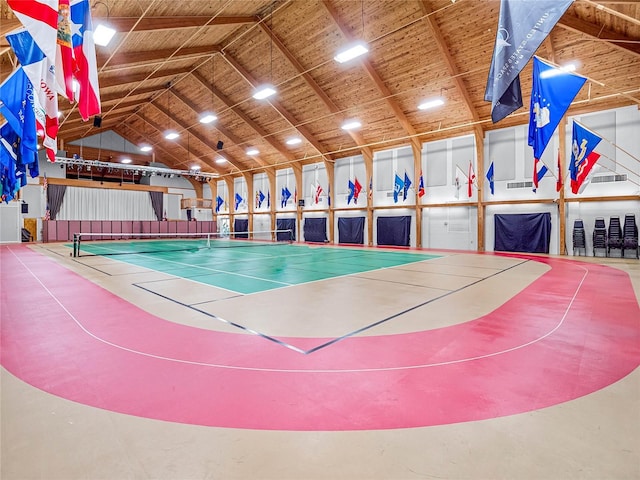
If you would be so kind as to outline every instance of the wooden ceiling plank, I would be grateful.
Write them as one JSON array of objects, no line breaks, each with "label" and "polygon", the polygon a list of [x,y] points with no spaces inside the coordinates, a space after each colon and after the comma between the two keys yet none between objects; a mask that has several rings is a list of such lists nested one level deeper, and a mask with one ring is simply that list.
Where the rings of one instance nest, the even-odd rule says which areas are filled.
[{"label": "wooden ceiling plank", "polygon": [[575,16],[565,13],[557,25],[566,29],[582,34],[600,41],[604,41],[616,48],[625,52],[634,54],[636,56],[640,56],[640,44],[632,39],[613,31],[605,29],[600,26],[581,19]]},{"label": "wooden ceiling plank", "polygon": [[181,76],[185,74],[185,69],[172,69],[170,70],[158,70],[152,74],[144,73],[124,75],[114,75],[113,77],[105,79],[100,79],[100,88],[103,89],[134,83],[138,83],[147,79],[156,79]]},{"label": "wooden ceiling plank", "polygon": [[[141,19],[138,17],[109,17],[108,19],[102,18],[101,20],[108,21],[111,27],[120,32],[131,31],[133,28],[135,32],[149,31],[172,30],[184,28],[193,28],[202,27],[206,25],[210,26],[221,25],[237,25],[257,22],[256,17],[252,16],[219,16],[212,20],[210,16],[162,16],[160,17],[145,17]],[[94,22],[98,20],[97,17]]]},{"label": "wooden ceiling plank", "polygon": [[[380,76],[371,62],[368,58],[359,61],[377,89],[393,112],[395,117],[405,131],[411,138],[410,142],[416,146],[421,145],[415,129],[399,105],[394,99],[393,95]],[[334,23],[338,28],[345,39],[350,42],[356,40],[356,37],[351,33],[349,28],[343,23],[334,7],[329,0],[323,0],[322,2]]]},{"label": "wooden ceiling plank", "polygon": [[420,4],[422,11],[427,16],[423,21],[428,25],[431,35],[436,41],[436,45],[447,67],[448,72],[455,84],[458,92],[462,97],[465,105],[473,121],[479,121],[480,117],[474,106],[470,95],[457,69],[454,61],[451,55],[447,44],[435,19],[434,15],[429,15],[433,12],[425,0],[421,0]]}]

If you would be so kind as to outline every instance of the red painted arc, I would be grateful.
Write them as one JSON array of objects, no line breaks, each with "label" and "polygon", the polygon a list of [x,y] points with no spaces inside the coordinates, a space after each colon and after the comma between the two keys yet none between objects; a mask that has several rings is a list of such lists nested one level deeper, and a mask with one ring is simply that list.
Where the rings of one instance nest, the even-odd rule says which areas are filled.
[{"label": "red painted arc", "polygon": [[[552,267],[529,287],[489,314],[466,323],[433,330],[402,334],[348,338],[307,356],[253,335],[218,332],[188,327],[159,319],[62,267],[54,261],[25,247],[1,247],[2,366],[15,376],[44,391],[83,404],[132,415],[180,423],[237,428],[292,430],[349,430],[417,427],[486,419],[539,409],[587,395],[624,377],[640,365],[640,308],[627,273],[613,268],[567,260],[520,256]],[[306,350],[329,339],[283,338],[286,342]]]}]

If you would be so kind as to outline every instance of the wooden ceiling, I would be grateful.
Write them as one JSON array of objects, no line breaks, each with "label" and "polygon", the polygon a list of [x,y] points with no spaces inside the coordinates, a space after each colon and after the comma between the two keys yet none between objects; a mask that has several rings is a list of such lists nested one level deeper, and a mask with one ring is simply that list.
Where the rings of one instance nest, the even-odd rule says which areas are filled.
[{"label": "wooden ceiling", "polygon": [[[490,104],[483,99],[496,34],[499,0],[184,0],[91,0],[94,22],[106,21],[118,31],[108,47],[97,47],[99,81],[103,112],[101,128],[81,120],[75,107],[61,97],[60,108],[64,113],[58,138],[65,144],[111,129],[135,145],[152,144],[155,160],[173,168],[184,169],[198,163],[205,172],[233,175],[293,164],[335,160],[358,154],[369,156],[376,150],[465,134],[479,128],[486,130],[527,123],[531,76],[531,61],[521,74],[524,107],[496,125],[490,121]],[[636,1],[607,1],[575,0],[537,52],[537,56],[558,64],[577,61],[579,73],[590,79],[578,95],[569,113],[585,112],[630,105],[640,105],[640,3]],[[332,59],[339,48],[355,38],[367,41],[371,50],[364,59],[340,65]],[[15,61],[4,37],[0,43],[2,80],[9,74]],[[253,88],[267,81],[277,87],[277,95],[268,100],[252,99]],[[3,0],[1,34],[20,26]],[[440,95],[447,101],[443,107],[426,111],[416,109],[421,100]],[[358,118],[363,127],[349,134],[340,128],[344,120]],[[218,121],[204,126],[198,119],[203,111],[215,111]],[[164,140],[164,131],[171,128],[181,132],[179,140]],[[298,146],[288,146],[285,140],[295,136],[303,140]],[[252,157],[246,153],[250,146],[260,151]],[[135,157],[138,163],[148,162],[150,157]],[[223,155],[228,163],[215,163]]]}]

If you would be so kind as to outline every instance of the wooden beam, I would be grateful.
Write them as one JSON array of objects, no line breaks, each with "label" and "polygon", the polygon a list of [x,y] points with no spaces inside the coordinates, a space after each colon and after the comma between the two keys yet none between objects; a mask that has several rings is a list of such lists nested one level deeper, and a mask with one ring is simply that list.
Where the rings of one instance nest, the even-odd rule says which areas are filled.
[{"label": "wooden beam", "polygon": [[188,47],[177,50],[173,48],[144,51],[139,51],[120,53],[115,53],[112,58],[109,53],[101,53],[97,55],[97,63],[99,67],[105,64],[108,59],[111,64],[100,70],[103,73],[125,69],[135,64],[136,66],[145,65],[151,65],[159,63],[164,63],[170,60],[173,61],[210,56],[220,51],[220,47],[216,46],[201,46],[197,47]]},{"label": "wooden beam", "polygon": [[600,41],[604,41],[619,50],[636,56],[640,56],[640,45],[635,39],[627,37],[614,31],[606,29],[600,25],[583,20],[575,16],[565,13],[560,20],[557,25],[568,30],[583,34],[593,39]]},{"label": "wooden beam", "polygon": [[104,21],[119,32],[126,32],[133,31],[137,32],[146,31],[171,30],[186,28],[195,28],[204,26],[229,25],[237,25],[254,23],[258,20],[253,16],[220,16],[213,19],[209,16],[160,16],[158,17],[123,17],[93,18],[94,23],[99,23],[99,21]]},{"label": "wooden beam", "polygon": [[182,69],[172,69],[168,70],[160,69],[152,73],[124,74],[113,75],[106,78],[101,76],[99,84],[101,89],[119,86],[132,83],[138,83],[148,79],[156,79],[168,77],[178,77],[186,74],[185,70],[181,68]]}]

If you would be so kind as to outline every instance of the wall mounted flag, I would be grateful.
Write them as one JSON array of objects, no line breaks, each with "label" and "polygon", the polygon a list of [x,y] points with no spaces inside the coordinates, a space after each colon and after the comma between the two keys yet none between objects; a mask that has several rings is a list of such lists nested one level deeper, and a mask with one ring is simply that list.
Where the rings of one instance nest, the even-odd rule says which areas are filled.
[{"label": "wall mounted flag", "polygon": [[315,194],[314,198],[315,204],[318,204],[320,199],[320,195],[322,194],[323,190],[320,184],[318,183],[315,190]]},{"label": "wall mounted flag", "polygon": [[557,176],[556,187],[556,191],[559,192],[562,190],[563,184],[563,175],[561,167],[560,154],[559,150],[558,152],[557,161]]},{"label": "wall mounted flag", "polygon": [[242,203],[243,199],[243,198],[239,193],[235,193],[235,201],[234,210],[237,210],[240,204]]},{"label": "wall mounted flag", "polygon": [[424,196],[426,192],[425,193],[425,189],[423,175],[422,171],[420,171],[419,184],[418,195],[420,198]]},{"label": "wall mounted flag", "polygon": [[347,200],[349,205],[352,200],[354,196],[355,188],[355,187],[354,183],[349,179],[348,182],[348,196]]},{"label": "wall mounted flag", "polygon": [[519,74],[568,8],[574,0],[501,0],[497,32],[492,59],[485,92],[485,100],[492,102],[491,120],[496,123],[522,106],[522,98],[519,78]]},{"label": "wall mounted flag", "polygon": [[467,179],[468,191],[468,197],[471,198],[472,196],[472,187],[474,183],[476,178],[472,163],[470,160],[469,165],[469,167]]},{"label": "wall mounted flag", "polygon": [[494,162],[492,161],[486,175],[486,177],[489,182],[490,189],[491,195],[494,195]]},{"label": "wall mounted flag", "polygon": [[353,194],[354,204],[357,204],[358,197],[360,193],[362,190],[362,186],[359,182],[356,176],[354,181],[353,188],[354,186]]},{"label": "wall mounted flag", "polygon": [[571,180],[571,189],[574,194],[580,193],[580,189],[592,170],[601,155],[593,151],[602,139],[601,137],[574,120],[573,125],[571,165],[569,169]]},{"label": "wall mounted flag", "polygon": [[288,188],[286,186],[282,188],[281,197],[281,207],[286,207],[289,199],[291,197],[291,193]]},{"label": "wall mounted flag", "polygon": [[540,181],[544,176],[547,173],[548,169],[544,163],[537,158],[535,158],[534,161],[533,184],[533,191],[536,192]]},{"label": "wall mounted flag", "polygon": [[402,179],[396,174],[395,173],[394,189],[394,193],[393,197],[394,199],[394,203],[397,203],[399,194],[403,191],[404,187],[404,183]]},{"label": "wall mounted flag", "polygon": [[408,195],[408,191],[412,183],[408,175],[405,170],[404,178],[403,193],[403,201],[406,201]]},{"label": "wall mounted flag", "polygon": [[224,202],[224,200],[222,197],[218,196],[216,198],[216,206],[215,211],[217,214],[220,210],[220,209]]}]

